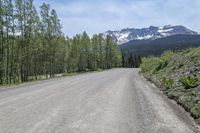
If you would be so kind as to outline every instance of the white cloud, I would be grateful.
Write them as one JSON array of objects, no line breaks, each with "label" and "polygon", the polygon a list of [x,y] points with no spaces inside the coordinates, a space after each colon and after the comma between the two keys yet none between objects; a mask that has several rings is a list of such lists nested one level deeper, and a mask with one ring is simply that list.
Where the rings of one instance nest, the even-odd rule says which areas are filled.
[{"label": "white cloud", "polygon": [[118,29],[129,27],[146,27],[150,25],[156,25],[160,26],[168,24],[176,25],[177,24],[181,24],[191,28],[196,31],[200,31],[200,22],[199,24],[200,16],[199,14],[200,10],[200,1],[198,0],[153,0],[80,0],[74,1],[70,0],[66,1],[62,0],[56,2],[44,0],[40,2],[37,0],[36,4],[42,3],[43,1],[50,2],[52,8],[56,9],[57,12],[61,20],[63,26],[63,30],[66,34],[71,36],[81,32],[86,31],[91,34],[96,33],[102,32],[107,30]]}]

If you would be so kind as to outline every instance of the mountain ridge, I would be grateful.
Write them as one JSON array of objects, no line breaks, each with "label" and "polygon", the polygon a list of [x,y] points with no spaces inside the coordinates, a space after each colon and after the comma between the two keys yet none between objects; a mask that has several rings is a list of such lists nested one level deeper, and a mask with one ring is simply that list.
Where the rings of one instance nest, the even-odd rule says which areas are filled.
[{"label": "mountain ridge", "polygon": [[153,40],[170,36],[175,35],[179,35],[177,34],[184,35],[198,35],[198,32],[193,31],[181,25],[176,25],[174,26],[170,25],[166,25],[161,27],[155,26],[151,26],[147,28],[126,28],[119,30],[109,30],[103,33],[104,36],[109,35],[120,45],[128,42],[134,40],[149,40],[147,39]]},{"label": "mountain ridge", "polygon": [[152,55],[157,56],[161,55],[164,51],[170,50],[175,51],[183,49],[187,49],[189,48],[196,47],[200,46],[200,35],[173,35],[171,36],[170,36],[153,40],[133,40],[128,42],[124,44],[119,46],[123,54],[127,56],[127,57],[130,55],[144,56],[148,56]]}]

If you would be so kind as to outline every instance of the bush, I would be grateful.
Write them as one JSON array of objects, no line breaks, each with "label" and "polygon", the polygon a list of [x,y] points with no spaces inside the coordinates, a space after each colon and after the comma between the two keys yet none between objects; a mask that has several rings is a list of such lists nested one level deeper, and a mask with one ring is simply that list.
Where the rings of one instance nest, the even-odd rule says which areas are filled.
[{"label": "bush", "polygon": [[166,60],[161,59],[160,61],[159,59],[158,66],[154,69],[157,71],[158,71],[164,68],[168,65],[168,61]]},{"label": "bush", "polygon": [[140,67],[141,68],[141,72],[143,73],[147,73],[152,74],[159,70],[161,68],[158,68],[162,66],[161,59],[160,59],[157,57],[152,56],[150,57],[146,57],[142,58],[142,63]]},{"label": "bush", "polygon": [[177,67],[178,69],[183,67],[184,66],[184,62],[180,60],[179,62],[178,60]]},{"label": "bush", "polygon": [[167,66],[171,58],[174,54],[172,51],[168,51],[164,52],[161,56],[162,57],[156,57],[152,56],[150,57],[146,57],[142,58],[142,63],[140,67],[141,68],[141,72],[144,73],[154,74],[154,73],[159,71]]},{"label": "bush", "polygon": [[174,52],[169,50],[170,51],[165,51],[161,56],[162,59],[168,61],[175,55]]},{"label": "bush", "polygon": [[172,88],[174,84],[174,80],[172,79],[166,79],[165,76],[162,80],[162,85],[167,89],[171,89]]},{"label": "bush", "polygon": [[179,80],[181,83],[185,88],[186,89],[194,88],[194,87],[198,86],[198,78],[197,78],[194,76],[183,76],[185,77],[181,77]]}]

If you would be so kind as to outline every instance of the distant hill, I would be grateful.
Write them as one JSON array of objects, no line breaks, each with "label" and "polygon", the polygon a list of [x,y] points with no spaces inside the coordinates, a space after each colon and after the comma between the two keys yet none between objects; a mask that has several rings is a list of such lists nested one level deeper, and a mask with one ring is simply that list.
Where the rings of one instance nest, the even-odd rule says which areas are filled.
[{"label": "distant hill", "polygon": [[181,25],[174,26],[168,25],[160,27],[155,26],[151,26],[147,28],[140,28],[142,29],[134,28],[128,28],[120,30],[114,31],[109,30],[102,34],[105,35],[103,36],[109,35],[120,45],[128,42],[134,40],[153,40],[170,36],[175,35],[197,35],[198,33],[187,28]]},{"label": "distant hill", "polygon": [[121,49],[123,54],[126,56],[134,55],[139,56],[158,55],[162,54],[164,51],[169,50],[173,50],[175,51],[192,47],[195,47],[200,46],[200,35],[171,35],[173,36],[169,36],[162,38],[151,40],[153,39],[139,40],[133,40],[126,43],[122,45],[120,45],[120,49]]}]

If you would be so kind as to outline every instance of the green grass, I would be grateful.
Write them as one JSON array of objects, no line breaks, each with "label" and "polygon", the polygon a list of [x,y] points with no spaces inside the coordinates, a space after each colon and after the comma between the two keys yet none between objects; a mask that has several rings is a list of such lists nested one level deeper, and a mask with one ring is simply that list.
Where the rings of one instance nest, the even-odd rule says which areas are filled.
[{"label": "green grass", "polygon": [[28,83],[40,81],[47,80],[55,78],[65,77],[69,76],[73,76],[78,74],[90,72],[101,72],[105,70],[102,69],[96,69],[98,70],[90,71],[92,70],[77,72],[68,72],[59,74],[55,74],[55,77],[50,78],[50,76],[49,74],[47,79],[46,76],[42,75],[37,75],[37,79],[35,79],[35,76],[30,76],[28,77],[28,81],[21,83],[20,80],[20,78],[18,82],[9,84],[2,84],[0,85],[0,89],[4,89],[18,85],[22,85]]},{"label": "green grass", "polygon": [[72,73],[62,73],[62,76],[65,76],[63,77],[68,76],[73,76],[77,74],[78,73],[74,72]]},{"label": "green grass", "polygon": [[104,69],[100,69],[100,68],[95,71],[98,72],[104,71],[102,70]]}]

